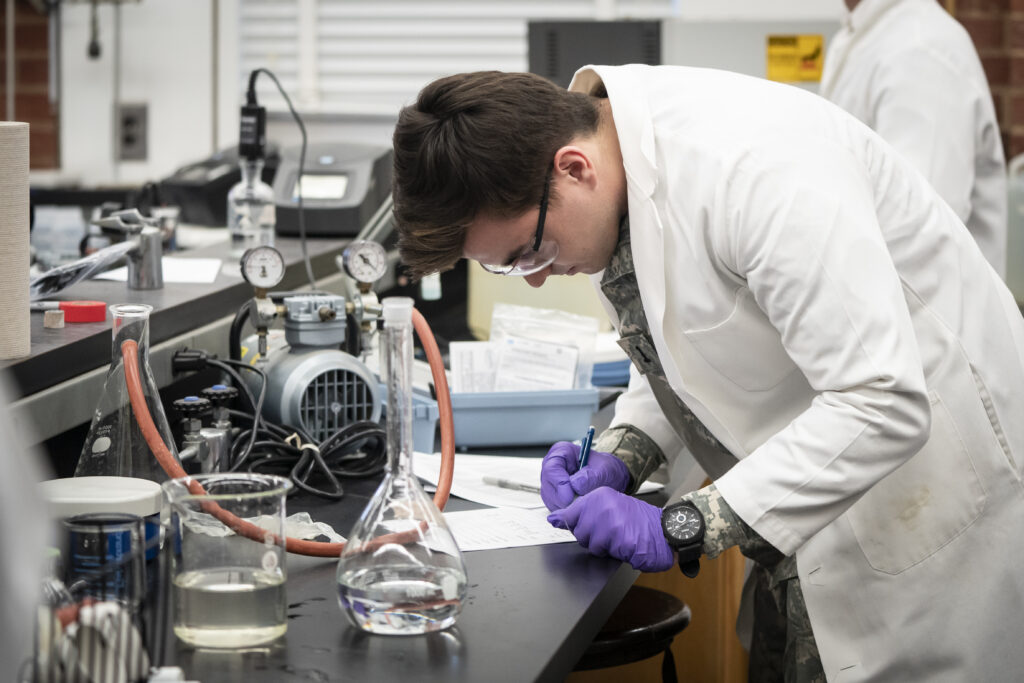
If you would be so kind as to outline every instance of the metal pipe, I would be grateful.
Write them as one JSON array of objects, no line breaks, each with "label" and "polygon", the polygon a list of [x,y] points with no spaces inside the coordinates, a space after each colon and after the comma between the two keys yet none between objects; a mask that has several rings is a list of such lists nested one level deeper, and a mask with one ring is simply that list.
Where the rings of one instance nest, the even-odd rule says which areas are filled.
[{"label": "metal pipe", "polygon": [[6,7],[6,74],[5,78],[6,92],[6,120],[15,121],[15,89],[16,85],[15,78],[15,0],[7,0]]},{"label": "metal pipe", "polygon": [[120,103],[121,57],[121,6],[119,0],[114,0],[114,31],[112,60],[113,64],[112,111],[112,136],[114,144],[112,145],[113,157],[113,177],[116,182],[120,180],[119,110]]},{"label": "metal pipe", "polygon": [[218,130],[219,116],[219,104],[218,100],[219,86],[219,0],[212,0],[211,7],[211,61],[212,65],[211,70],[211,154],[215,154],[218,150],[219,144]]}]

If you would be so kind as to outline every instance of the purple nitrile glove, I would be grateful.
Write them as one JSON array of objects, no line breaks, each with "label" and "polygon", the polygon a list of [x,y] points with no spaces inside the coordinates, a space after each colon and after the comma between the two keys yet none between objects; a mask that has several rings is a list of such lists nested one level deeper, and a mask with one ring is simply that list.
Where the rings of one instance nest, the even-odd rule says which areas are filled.
[{"label": "purple nitrile glove", "polygon": [[674,562],[673,551],[666,540],[661,525],[662,509],[607,487],[602,487],[577,499],[567,507],[549,514],[547,520],[554,526],[572,531],[579,543],[591,553],[598,556],[610,556],[628,563],[638,570],[648,572],[664,571],[672,567]]},{"label": "purple nitrile glove", "polygon": [[588,463],[582,470],[578,471],[578,465],[580,446],[574,443],[562,441],[554,444],[543,460],[541,470],[541,497],[548,509],[552,511],[562,509],[571,503],[577,495],[584,495],[601,486],[607,486],[619,491],[625,491],[630,482],[630,472],[621,460],[610,454],[597,451],[590,451]]}]

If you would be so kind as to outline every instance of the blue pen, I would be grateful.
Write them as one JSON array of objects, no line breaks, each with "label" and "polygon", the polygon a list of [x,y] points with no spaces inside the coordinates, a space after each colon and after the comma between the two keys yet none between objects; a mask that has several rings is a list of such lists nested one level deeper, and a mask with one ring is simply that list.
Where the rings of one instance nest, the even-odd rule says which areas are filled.
[{"label": "blue pen", "polygon": [[582,440],[578,466],[578,469],[582,469],[587,464],[592,443],[594,438],[595,430],[594,426],[590,426],[586,434]]}]

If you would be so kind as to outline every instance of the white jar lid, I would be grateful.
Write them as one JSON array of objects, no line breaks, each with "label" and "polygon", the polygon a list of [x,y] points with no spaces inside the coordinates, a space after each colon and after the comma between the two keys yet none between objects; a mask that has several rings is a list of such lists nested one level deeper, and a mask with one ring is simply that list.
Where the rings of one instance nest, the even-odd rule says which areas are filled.
[{"label": "white jar lid", "polygon": [[159,512],[162,504],[162,487],[155,482],[141,478],[109,476],[87,476],[48,480],[39,483],[39,491],[48,504],[54,517],[60,519],[88,513],[126,513],[145,517]]}]

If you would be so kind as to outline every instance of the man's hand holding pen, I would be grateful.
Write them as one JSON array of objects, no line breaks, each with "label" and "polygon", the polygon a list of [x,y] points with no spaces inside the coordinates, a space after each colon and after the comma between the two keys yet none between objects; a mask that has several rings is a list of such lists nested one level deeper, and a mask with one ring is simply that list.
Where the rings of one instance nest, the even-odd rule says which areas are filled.
[{"label": "man's hand holding pen", "polygon": [[590,451],[587,466],[579,468],[582,447],[572,442],[558,442],[552,446],[542,463],[541,470],[541,496],[548,509],[553,511],[566,507],[578,496],[584,495],[602,486],[607,486],[619,491],[626,491],[630,482],[630,475],[627,467],[621,460],[610,454],[597,451]]},{"label": "man's hand holding pen", "polygon": [[596,555],[613,557],[630,563],[634,568],[644,571],[664,571],[673,565],[673,552],[661,530],[661,509],[623,493],[630,486],[630,474],[625,464],[613,455],[598,451],[585,451],[592,436],[588,433],[581,446],[568,442],[559,442],[553,445],[544,459],[541,469],[541,497],[550,511],[548,521],[554,526],[572,531],[580,544]]}]

